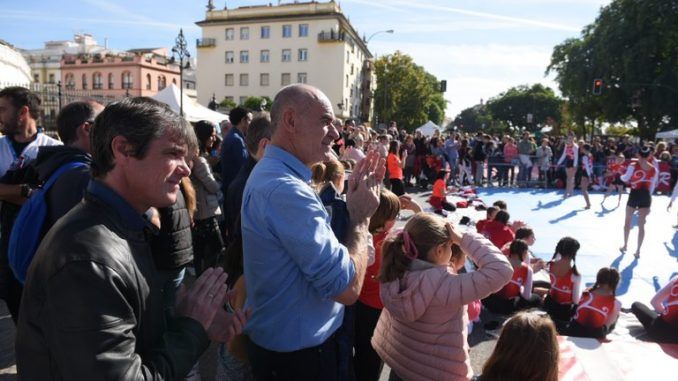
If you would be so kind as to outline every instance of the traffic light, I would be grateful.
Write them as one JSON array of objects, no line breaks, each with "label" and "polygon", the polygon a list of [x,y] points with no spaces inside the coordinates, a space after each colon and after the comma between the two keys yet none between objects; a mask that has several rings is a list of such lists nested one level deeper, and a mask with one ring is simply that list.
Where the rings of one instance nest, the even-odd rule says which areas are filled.
[{"label": "traffic light", "polygon": [[603,80],[601,79],[594,79],[593,82],[593,86],[592,91],[593,95],[601,95],[602,91],[603,84]]},{"label": "traffic light", "polygon": [[442,80],[440,83],[440,92],[445,93],[447,89],[447,82],[446,80]]}]

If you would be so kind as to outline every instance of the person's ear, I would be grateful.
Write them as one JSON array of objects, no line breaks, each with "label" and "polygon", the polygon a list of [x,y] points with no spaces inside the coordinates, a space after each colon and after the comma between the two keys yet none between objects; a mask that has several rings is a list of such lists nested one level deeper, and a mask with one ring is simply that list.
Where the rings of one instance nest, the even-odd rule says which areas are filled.
[{"label": "person's ear", "polygon": [[283,113],[283,127],[289,132],[294,132],[295,130],[296,114],[293,108],[287,108]]},{"label": "person's ear", "polygon": [[92,123],[88,122],[84,122],[78,129],[78,134],[82,136],[83,139],[85,139],[89,140],[91,128],[92,128]]},{"label": "person's ear", "polygon": [[124,164],[128,162],[132,157],[133,151],[131,146],[126,138],[122,136],[118,135],[113,138],[111,142],[111,147],[112,155],[114,159],[115,163]]}]

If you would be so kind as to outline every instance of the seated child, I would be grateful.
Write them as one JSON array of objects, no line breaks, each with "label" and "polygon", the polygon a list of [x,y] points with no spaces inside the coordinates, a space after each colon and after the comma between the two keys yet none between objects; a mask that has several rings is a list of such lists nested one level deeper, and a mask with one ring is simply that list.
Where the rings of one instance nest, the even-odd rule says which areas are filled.
[{"label": "seated child", "polygon": [[496,214],[493,220],[484,224],[483,229],[480,233],[490,240],[497,248],[501,249],[505,244],[515,240],[515,235],[508,225],[508,223],[510,216],[505,210],[499,210]]},{"label": "seated child", "polygon": [[493,220],[495,216],[499,209],[495,206],[491,206],[486,209],[486,218],[482,220],[480,220],[476,222],[476,226],[477,232],[481,233],[488,222]]},{"label": "seated child", "polygon": [[432,194],[428,200],[431,205],[434,209],[435,213],[443,215],[447,215],[442,210],[451,211],[455,211],[456,207],[448,202],[446,199],[447,191],[447,187],[446,185],[449,172],[447,169],[442,169],[438,172],[436,180],[433,186]]},{"label": "seated child", "polygon": [[651,300],[651,304],[656,312],[639,302],[632,303],[632,311],[641,323],[652,339],[657,342],[678,344],[678,275],[676,275],[661,289],[657,293]]},{"label": "seated child", "polygon": [[500,290],[496,293],[492,294],[483,300],[483,305],[492,312],[505,315],[511,314],[518,310],[537,307],[541,305],[541,298],[537,295],[532,294],[532,281],[533,273],[532,269],[526,262],[528,259],[528,246],[525,241],[516,239],[510,245],[509,261],[514,269],[512,279]]},{"label": "seated child", "polygon": [[606,334],[613,330],[621,309],[621,304],[616,298],[615,291],[620,279],[620,275],[617,269],[609,267],[605,267],[598,271],[595,284],[588,290],[584,292],[577,307],[576,312],[565,333],[571,336],[599,338],[604,338]]},{"label": "seated child", "polygon": [[551,283],[549,292],[544,301],[544,307],[551,317],[558,325],[559,322],[568,322],[574,313],[581,296],[580,292],[581,282],[581,277],[576,267],[576,255],[580,245],[576,239],[569,237],[564,237],[557,244],[552,261],[548,262],[546,268],[549,273]]}]

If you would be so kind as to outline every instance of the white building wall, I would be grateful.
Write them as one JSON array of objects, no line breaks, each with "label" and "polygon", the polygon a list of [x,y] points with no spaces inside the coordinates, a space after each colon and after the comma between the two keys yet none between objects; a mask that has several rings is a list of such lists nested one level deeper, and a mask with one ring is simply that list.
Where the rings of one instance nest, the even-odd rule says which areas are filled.
[{"label": "white building wall", "polygon": [[3,85],[11,85],[28,86],[31,81],[31,71],[29,66],[21,53],[10,45],[0,41],[0,87]]}]

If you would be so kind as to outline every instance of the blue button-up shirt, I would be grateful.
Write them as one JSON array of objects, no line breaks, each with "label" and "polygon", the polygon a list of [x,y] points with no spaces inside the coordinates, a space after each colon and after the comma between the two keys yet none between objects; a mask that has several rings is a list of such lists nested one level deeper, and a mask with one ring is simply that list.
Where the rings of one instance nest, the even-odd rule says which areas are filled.
[{"label": "blue button-up shirt", "polygon": [[293,155],[273,145],[268,145],[264,156],[255,167],[245,187],[241,215],[244,258],[244,272],[247,285],[247,306],[252,309],[252,315],[247,324],[246,332],[257,345],[273,351],[288,352],[319,345],[329,338],[342,323],[344,307],[333,300],[347,288],[355,275],[355,268],[349,256],[347,248],[339,243],[332,231],[328,214],[318,196],[309,185],[311,176],[310,170]]},{"label": "blue button-up shirt", "polygon": [[126,221],[130,230],[140,231],[147,227],[151,224],[140,214],[124,199],[112,189],[101,182],[93,179],[89,183],[86,191],[105,203],[113,207],[123,221]]}]

